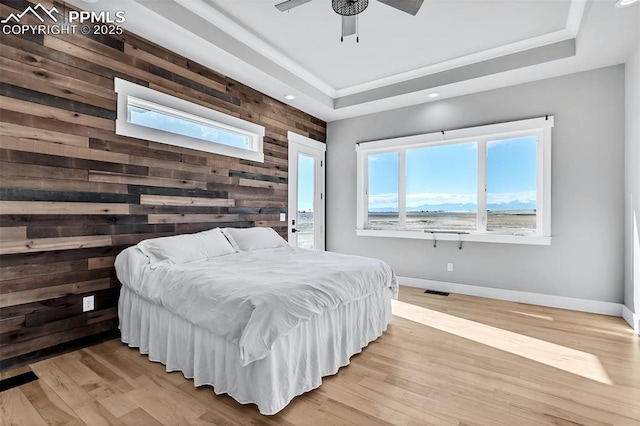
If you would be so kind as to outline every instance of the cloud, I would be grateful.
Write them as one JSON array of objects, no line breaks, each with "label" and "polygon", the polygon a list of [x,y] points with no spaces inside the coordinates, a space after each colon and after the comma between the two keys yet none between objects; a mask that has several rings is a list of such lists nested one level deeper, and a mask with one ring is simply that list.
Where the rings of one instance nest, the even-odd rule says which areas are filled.
[{"label": "cloud", "polygon": [[475,193],[470,193],[466,194],[462,193],[419,193],[415,194],[407,194],[407,208],[416,207],[427,204],[428,205],[453,204],[467,204],[471,203],[475,204],[477,201],[477,197]]},{"label": "cloud", "polygon": [[524,203],[535,203],[537,200],[537,191],[533,190],[531,191],[526,191],[515,193],[489,193],[487,197],[487,202],[490,204],[504,204],[516,201]]},{"label": "cloud", "polygon": [[[419,193],[415,194],[407,194],[407,208],[417,207],[426,204],[430,205],[451,204],[461,204],[476,203],[476,194],[446,193]],[[398,193],[387,193],[385,194],[369,195],[369,207],[398,207]]]}]

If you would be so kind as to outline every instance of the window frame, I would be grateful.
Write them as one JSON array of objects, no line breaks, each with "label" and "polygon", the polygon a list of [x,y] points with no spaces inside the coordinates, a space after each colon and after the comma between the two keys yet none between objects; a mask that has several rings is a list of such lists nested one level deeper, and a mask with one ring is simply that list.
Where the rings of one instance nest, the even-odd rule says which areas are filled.
[{"label": "window frame", "polygon": [[[117,107],[116,134],[187,148],[264,163],[263,141],[266,129],[262,126],[167,94],[115,77],[114,82],[114,87],[117,94]],[[244,149],[212,141],[205,140],[137,124],[128,121],[128,109],[130,105],[151,110],[155,112],[207,126],[217,128],[249,137],[250,143],[250,149]]]},{"label": "window frame", "polygon": [[[355,148],[357,153],[357,206],[356,235],[363,236],[420,239],[543,245],[551,245],[551,155],[552,129],[554,125],[554,116],[546,116],[537,118],[418,135],[357,143]],[[406,225],[406,150],[411,149],[461,143],[478,142],[478,198],[477,225],[475,231],[443,231],[396,229],[371,229],[366,227],[368,220],[368,155],[389,152],[399,152],[398,200],[399,210],[399,227]],[[487,231],[487,203],[486,182],[487,142],[533,135],[538,136],[537,151],[537,193],[536,226],[535,232],[519,233],[508,233],[497,231]]]}]

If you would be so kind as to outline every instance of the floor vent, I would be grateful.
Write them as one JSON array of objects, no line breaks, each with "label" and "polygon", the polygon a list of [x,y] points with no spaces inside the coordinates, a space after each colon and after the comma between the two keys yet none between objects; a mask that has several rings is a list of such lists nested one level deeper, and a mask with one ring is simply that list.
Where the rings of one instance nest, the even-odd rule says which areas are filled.
[{"label": "floor vent", "polygon": [[430,290],[428,289],[424,291],[424,293],[436,295],[443,296],[449,296],[449,294],[451,293],[438,291],[434,290]]},{"label": "floor vent", "polygon": [[0,380],[0,392],[1,392],[23,385],[39,379],[37,375],[34,372],[30,371],[25,373],[14,376],[6,379]]}]

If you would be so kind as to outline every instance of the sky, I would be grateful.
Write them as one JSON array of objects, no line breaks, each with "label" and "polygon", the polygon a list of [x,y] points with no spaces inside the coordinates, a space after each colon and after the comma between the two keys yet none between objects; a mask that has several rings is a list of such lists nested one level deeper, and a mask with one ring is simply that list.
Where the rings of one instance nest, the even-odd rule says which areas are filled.
[{"label": "sky", "polygon": [[299,154],[298,159],[298,211],[313,211],[314,179],[314,158],[307,156],[303,154]]},{"label": "sky", "polygon": [[249,140],[246,136],[239,134],[198,123],[186,119],[173,117],[169,115],[161,113],[135,106],[128,106],[129,117],[128,121],[134,124],[161,130],[168,132],[235,147],[246,149],[250,149],[250,144]]},{"label": "sky", "polygon": [[[446,204],[471,204],[473,210],[477,201],[477,142],[466,143],[413,149],[407,151],[407,210],[416,209],[425,205],[434,206]],[[515,208],[515,202],[536,205],[536,195],[537,169],[536,164],[537,138],[532,136],[491,142],[487,143],[487,204],[502,204],[505,209]],[[398,153],[369,154],[369,209],[397,211],[398,205]]]}]

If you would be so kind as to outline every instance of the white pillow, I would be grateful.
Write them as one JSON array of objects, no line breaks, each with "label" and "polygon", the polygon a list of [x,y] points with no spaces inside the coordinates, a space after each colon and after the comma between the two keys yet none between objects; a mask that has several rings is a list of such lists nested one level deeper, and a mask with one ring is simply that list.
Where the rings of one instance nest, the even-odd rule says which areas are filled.
[{"label": "white pillow", "polygon": [[276,231],[271,228],[265,227],[255,227],[253,228],[227,228],[223,229],[223,232],[229,240],[234,249],[241,251],[246,251],[262,249],[288,246],[288,242],[281,237]]},{"label": "white pillow", "polygon": [[136,245],[149,259],[152,268],[155,268],[159,263],[164,262],[178,264],[220,256],[234,253],[236,252],[227,240],[219,228],[217,228],[193,234],[188,234],[157,238],[142,241]]}]

